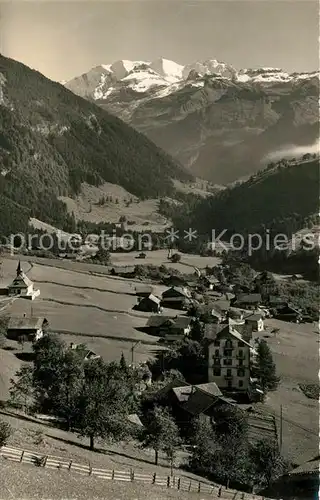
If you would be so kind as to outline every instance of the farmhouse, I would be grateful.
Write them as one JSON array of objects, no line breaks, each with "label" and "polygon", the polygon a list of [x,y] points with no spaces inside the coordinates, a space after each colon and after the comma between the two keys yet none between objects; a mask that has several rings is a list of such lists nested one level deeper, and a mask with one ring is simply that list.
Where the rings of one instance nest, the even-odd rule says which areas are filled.
[{"label": "farmhouse", "polygon": [[149,318],[145,327],[148,332],[157,336],[164,337],[169,340],[170,339],[180,338],[190,333],[191,329],[192,318],[185,316],[180,316],[172,317],[157,315]]},{"label": "farmhouse", "polygon": [[[223,388],[232,391],[243,391],[247,392],[250,384],[250,365],[252,355],[254,351],[250,342],[252,335],[251,327],[247,325],[234,326],[227,324],[207,324],[205,328],[205,338],[207,342],[208,370],[208,380],[217,384],[219,388]],[[241,326],[242,334],[238,331]]]},{"label": "farmhouse", "polygon": [[232,305],[232,306],[243,309],[248,309],[253,310],[255,309],[261,304],[262,300],[261,294],[255,293],[247,294],[241,294],[236,296],[236,298],[231,301]]},{"label": "farmhouse", "polygon": [[152,294],[149,295],[149,296],[141,298],[137,304],[132,309],[144,312],[148,312],[159,313],[161,308],[160,305],[161,300],[157,297]]},{"label": "farmhouse", "polygon": [[184,309],[190,304],[191,300],[191,294],[189,290],[185,287],[171,287],[162,294],[162,305],[168,307],[172,307],[180,309]]},{"label": "farmhouse", "polygon": [[16,272],[16,276],[12,282],[7,288],[7,292],[9,296],[17,296],[27,298],[33,300],[40,295],[40,290],[34,290],[34,284],[26,275],[22,270],[20,261],[19,261]]},{"label": "farmhouse", "polygon": [[261,314],[257,313],[245,317],[245,323],[251,326],[252,327],[252,331],[256,331],[259,332],[264,330],[264,321]]},{"label": "farmhouse", "polygon": [[201,283],[209,290],[214,290],[215,286],[218,286],[220,283],[218,279],[216,277],[212,276],[204,276],[202,277],[201,278]]},{"label": "farmhouse", "polygon": [[276,314],[273,316],[277,319],[289,322],[294,322],[298,323],[302,320],[302,316],[301,312],[294,307],[290,305],[289,305],[277,308]]},{"label": "farmhouse", "polygon": [[282,476],[275,481],[268,489],[263,491],[263,494],[279,498],[283,498],[307,500],[313,500],[318,498],[319,488],[319,474],[320,456],[318,455],[309,460],[301,464],[290,471],[289,473]]},{"label": "farmhouse", "polygon": [[29,341],[36,341],[41,338],[48,327],[48,321],[43,317],[28,317],[24,316],[22,317],[11,317],[7,327],[7,331],[6,335],[9,340],[20,341],[18,340]]},{"label": "farmhouse", "polygon": [[156,393],[156,399],[162,403],[170,406],[173,414],[180,427],[184,428],[188,428],[192,420],[196,417],[208,418],[213,424],[214,419],[213,417],[215,409],[220,405],[228,404],[229,400],[225,398],[216,384],[211,382],[202,384],[194,385],[175,379],[166,386]]},{"label": "farmhouse", "polygon": [[70,349],[75,350],[76,350],[79,355],[83,361],[90,361],[95,359],[99,359],[101,356],[96,354],[85,346],[81,344],[78,344],[70,343]]}]

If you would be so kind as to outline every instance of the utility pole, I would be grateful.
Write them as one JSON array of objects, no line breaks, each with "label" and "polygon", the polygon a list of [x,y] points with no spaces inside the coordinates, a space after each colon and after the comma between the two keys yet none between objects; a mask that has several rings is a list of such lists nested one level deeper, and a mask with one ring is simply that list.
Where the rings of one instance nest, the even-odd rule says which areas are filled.
[{"label": "utility pole", "polygon": [[283,408],[281,403],[280,408],[280,444],[279,442],[280,454],[282,450],[283,434]]},{"label": "utility pole", "polygon": [[131,350],[131,363],[133,366],[134,360],[134,350],[140,343],[140,341],[136,342],[136,343],[132,345]]}]

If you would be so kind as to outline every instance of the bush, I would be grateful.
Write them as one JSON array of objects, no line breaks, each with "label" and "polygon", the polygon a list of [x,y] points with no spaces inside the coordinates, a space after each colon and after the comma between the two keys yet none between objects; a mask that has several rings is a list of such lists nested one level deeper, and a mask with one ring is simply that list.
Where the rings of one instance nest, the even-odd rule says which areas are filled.
[{"label": "bush", "polygon": [[172,262],[176,263],[181,261],[181,255],[177,253],[176,253],[172,255],[171,260]]}]

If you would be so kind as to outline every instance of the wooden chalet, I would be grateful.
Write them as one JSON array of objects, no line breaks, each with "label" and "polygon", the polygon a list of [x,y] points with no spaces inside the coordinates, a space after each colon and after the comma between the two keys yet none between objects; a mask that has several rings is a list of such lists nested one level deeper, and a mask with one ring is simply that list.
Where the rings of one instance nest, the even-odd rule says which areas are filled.
[{"label": "wooden chalet", "polygon": [[48,328],[48,322],[46,318],[42,317],[30,317],[25,316],[21,317],[11,317],[8,323],[6,335],[9,340],[20,341],[29,341],[33,342],[39,340],[43,336],[45,332]]},{"label": "wooden chalet", "polygon": [[185,287],[172,287],[162,293],[162,299],[161,303],[164,307],[168,307],[180,309],[184,309],[188,307],[191,303],[191,293],[189,289]]},{"label": "wooden chalet", "polygon": [[149,296],[139,298],[139,299],[138,303],[132,308],[135,310],[143,312],[148,312],[159,313],[161,309],[160,305],[161,301],[159,298],[152,294],[148,295]]},{"label": "wooden chalet", "polygon": [[155,316],[151,316],[148,320],[145,329],[148,333],[161,337],[163,337],[167,340],[175,340],[180,338],[189,334],[191,330],[192,318],[187,316],[177,316],[173,317],[167,316],[157,315]]}]

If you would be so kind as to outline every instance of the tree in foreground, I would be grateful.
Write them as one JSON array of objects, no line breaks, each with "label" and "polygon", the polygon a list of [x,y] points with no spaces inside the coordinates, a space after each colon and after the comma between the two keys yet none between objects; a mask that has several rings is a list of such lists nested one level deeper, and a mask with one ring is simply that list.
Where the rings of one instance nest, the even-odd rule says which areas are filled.
[{"label": "tree in foreground", "polygon": [[[213,477],[218,482],[229,485],[229,482],[235,482],[243,484],[247,484],[248,475],[247,468],[248,463],[247,454],[247,442],[246,435],[241,435],[238,431],[234,432],[230,429],[231,418],[225,428],[218,430],[217,426],[212,426],[211,422],[203,418],[198,418],[193,425],[193,435],[191,442],[194,446],[189,464],[191,469],[198,473]],[[235,417],[231,421],[236,422]]]},{"label": "tree in foreground", "polygon": [[248,426],[248,422],[245,413],[241,410],[236,407],[226,404],[224,405],[218,406],[214,414],[215,427],[215,431],[217,439],[223,439],[231,436],[235,439],[243,439],[247,436]]},{"label": "tree in foreground", "polygon": [[272,390],[276,390],[280,381],[279,377],[276,374],[276,367],[272,355],[271,351],[266,341],[262,339],[258,344],[257,348],[257,352],[256,367],[255,369],[257,377],[259,378],[262,389],[265,392]]},{"label": "tree in foreground", "polygon": [[128,399],[128,388],[124,381],[113,375],[109,365],[100,360],[86,363],[84,370],[84,381],[82,389],[77,401],[77,415],[75,421],[75,426],[81,436],[90,438],[90,449],[94,450],[96,439],[107,440],[121,440],[127,436],[129,425],[127,418],[129,412]]},{"label": "tree in foreground", "polygon": [[215,441],[215,436],[212,424],[207,418],[201,416],[193,420],[191,429],[190,442],[193,447],[191,456],[189,461],[189,465],[191,469],[200,473],[206,473],[210,470],[212,458],[212,452]]},{"label": "tree in foreground", "polygon": [[4,446],[7,444],[8,440],[12,433],[12,429],[10,425],[6,422],[2,421],[0,421],[0,447]]},{"label": "tree in foreground", "polygon": [[288,465],[284,458],[281,456],[277,441],[272,441],[259,440],[250,450],[250,455],[254,484],[255,484],[261,487],[268,487],[271,483],[273,481],[283,474],[288,470]]},{"label": "tree in foreground", "polygon": [[10,395],[9,400],[9,404],[15,407],[21,408],[27,413],[29,408],[31,408],[34,403],[33,394],[34,396],[33,381],[33,371],[32,367],[24,365],[16,374],[14,378],[10,380],[11,386],[9,391]]},{"label": "tree in foreground", "polygon": [[148,421],[143,438],[143,447],[151,447],[155,452],[155,465],[158,465],[158,457],[159,451],[164,451],[170,461],[172,468],[174,460],[176,449],[181,442],[177,425],[167,409],[157,406],[148,414]]}]

